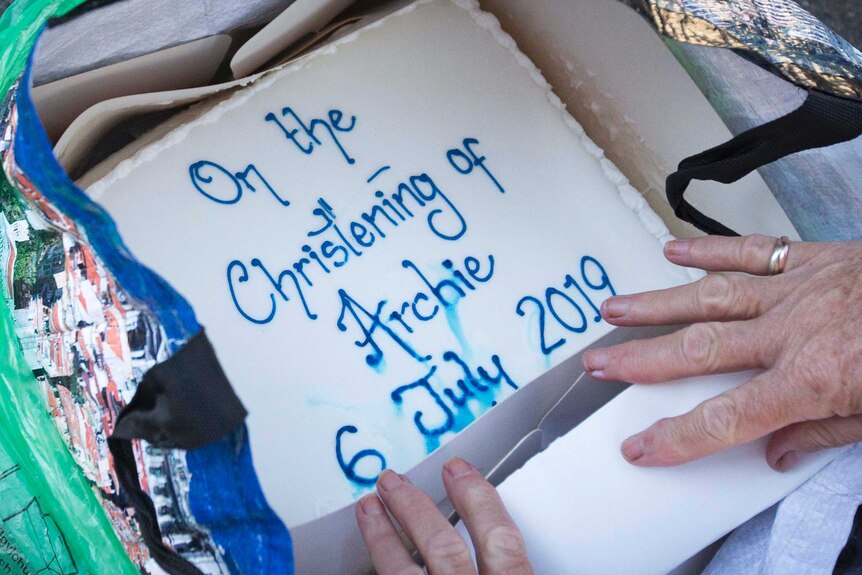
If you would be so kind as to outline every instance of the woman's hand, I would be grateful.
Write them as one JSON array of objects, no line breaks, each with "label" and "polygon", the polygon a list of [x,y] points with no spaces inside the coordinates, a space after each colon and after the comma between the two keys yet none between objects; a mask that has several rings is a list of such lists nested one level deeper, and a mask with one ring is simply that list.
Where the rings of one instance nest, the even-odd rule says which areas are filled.
[{"label": "woman's hand", "polygon": [[740,238],[711,237],[669,242],[664,253],[672,263],[712,271],[739,271],[750,275],[710,275],[695,283],[665,290],[611,298],[602,305],[602,315],[611,324],[622,326],[693,324],[673,334],[591,351],[584,355],[584,368],[596,378],[646,384],[697,375],[760,368],[766,371],[739,387],[704,402],[685,415],[661,420],[623,442],[622,453],[629,462],[645,466],[677,465],[773,433],[766,452],[768,464],[779,471],[789,468],[798,458],[800,453],[862,441],[862,242],[820,243],[791,243],[784,274],[764,277],[777,240],[760,235]]},{"label": "woman's hand", "polygon": [[[388,514],[387,509],[417,548],[431,575],[452,574],[476,574],[476,566],[467,545],[455,529],[439,511],[432,500],[405,477],[386,469],[377,481],[378,493],[366,496],[357,503],[355,511],[360,530],[368,548],[378,575],[419,575],[425,572],[412,558]],[[472,465],[457,457],[444,466],[442,476],[449,499],[466,525],[476,552],[479,572],[483,575],[515,574],[532,574],[522,536],[505,509],[496,491]]]}]

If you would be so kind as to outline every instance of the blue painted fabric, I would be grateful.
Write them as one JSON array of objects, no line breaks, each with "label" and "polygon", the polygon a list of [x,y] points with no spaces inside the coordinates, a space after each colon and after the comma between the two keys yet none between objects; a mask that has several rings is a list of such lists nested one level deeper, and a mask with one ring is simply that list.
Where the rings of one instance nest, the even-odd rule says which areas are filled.
[{"label": "blue painted fabric", "polygon": [[[115,224],[108,214],[71,181],[53,154],[52,147],[37,115],[30,91],[32,52],[17,92],[18,126],[14,141],[16,162],[35,187],[54,207],[73,220],[113,277],[138,308],[152,315],[164,328],[173,353],[201,329],[191,305],[157,274],[136,260],[124,244]],[[239,575],[266,573],[293,573],[292,543],[288,530],[267,503],[254,470],[247,431],[244,427],[217,442],[186,454],[188,467],[192,476],[189,499],[194,521],[211,532],[214,540],[223,550],[223,556],[232,573]]]}]

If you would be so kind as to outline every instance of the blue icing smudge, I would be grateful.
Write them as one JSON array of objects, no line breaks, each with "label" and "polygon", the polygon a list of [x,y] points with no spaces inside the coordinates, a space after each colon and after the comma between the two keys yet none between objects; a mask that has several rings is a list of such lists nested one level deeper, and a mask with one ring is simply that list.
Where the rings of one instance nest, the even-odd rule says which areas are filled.
[{"label": "blue icing smudge", "polygon": [[464,357],[468,360],[472,358],[472,348],[464,333],[463,328],[458,313],[456,302],[444,308],[448,325],[452,333],[458,342]]},{"label": "blue icing smudge", "polygon": [[377,373],[382,374],[386,369],[387,365],[386,361],[385,356],[381,355],[380,360],[375,364],[366,363]]},{"label": "blue icing smudge", "polygon": [[352,496],[354,500],[358,500],[365,495],[373,491],[375,487],[371,485],[362,485],[355,482],[351,482],[354,488],[352,492]]},{"label": "blue icing smudge", "polygon": [[429,436],[425,435],[424,438],[426,445],[426,452],[429,454],[436,450],[436,449],[440,447],[440,436]]},{"label": "blue icing smudge", "polygon": [[431,384],[432,380],[439,382],[436,365],[422,378],[396,388],[391,394],[392,401],[397,405],[402,405],[408,396],[423,399],[422,408],[413,412],[414,424],[424,439],[429,453],[440,446],[442,436],[448,433],[456,433],[462,430],[475,420],[477,416],[469,407],[468,403],[471,399],[480,404],[479,414],[483,413],[493,406],[504,382],[514,390],[519,388],[504,370],[499,356],[495,355],[491,357],[492,364],[497,370],[497,375],[492,375],[482,366],[472,367],[453,351],[448,351],[443,354],[443,360],[459,367],[463,373],[463,377],[457,380],[454,387],[444,387],[441,394]]},{"label": "blue icing smudge", "polygon": [[[466,404],[455,409],[454,416],[453,425],[449,432],[457,434],[470,425],[477,417]],[[441,443],[441,436],[433,436],[425,435],[424,438],[426,446],[426,453],[430,454],[440,447]],[[495,400],[491,405],[496,405]]]}]

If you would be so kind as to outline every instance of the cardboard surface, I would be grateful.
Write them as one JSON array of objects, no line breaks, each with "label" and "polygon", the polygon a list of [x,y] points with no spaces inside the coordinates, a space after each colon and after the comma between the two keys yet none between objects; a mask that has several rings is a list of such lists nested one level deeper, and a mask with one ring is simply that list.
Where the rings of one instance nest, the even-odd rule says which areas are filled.
[{"label": "cardboard surface", "polygon": [[276,56],[288,46],[298,41],[308,34],[322,29],[336,16],[352,4],[354,0],[297,0],[242,46],[232,58],[230,65],[235,77],[239,78],[249,75]]},{"label": "cardboard surface", "polygon": [[782,474],[769,468],[764,457],[765,439],[674,468],[640,468],[627,463],[619,453],[619,445],[629,436],[648,427],[659,418],[682,414],[706,399],[748,381],[752,372],[717,376],[709,376],[647,386],[633,386],[513,474],[498,489],[514,520],[522,529],[537,573],[626,573],[636,566],[637,574],[658,574],[667,572],[765,508],[780,500],[834,458],[841,450],[831,450],[809,455],[794,468]]},{"label": "cardboard surface", "polygon": [[83,111],[105,100],[136,94],[186,89],[205,85],[212,79],[231,43],[230,37],[226,35],[216,35],[169,48],[62,79],[33,88],[33,97],[46,131],[52,142],[57,142],[64,131]]}]

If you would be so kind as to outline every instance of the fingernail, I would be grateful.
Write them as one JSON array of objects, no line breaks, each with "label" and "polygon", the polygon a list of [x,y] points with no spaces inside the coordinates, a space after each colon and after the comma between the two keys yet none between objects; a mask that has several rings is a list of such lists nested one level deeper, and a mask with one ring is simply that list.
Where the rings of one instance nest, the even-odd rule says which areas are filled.
[{"label": "fingernail", "polygon": [[690,248],[690,242],[687,240],[673,240],[665,244],[664,251],[666,256],[679,256],[687,254]]},{"label": "fingernail", "polygon": [[366,515],[372,516],[384,514],[384,508],[381,502],[377,496],[372,494],[364,497],[359,502],[362,512]]},{"label": "fingernail", "polygon": [[468,474],[477,472],[478,470],[472,465],[463,459],[455,457],[445,464],[445,468],[446,470],[452,478],[456,478],[464,476]]},{"label": "fingernail", "polygon": [[603,351],[588,351],[583,356],[582,362],[585,370],[593,377],[599,379],[603,378],[605,374],[604,370],[608,362],[609,358],[607,353]]},{"label": "fingernail", "polygon": [[610,298],[603,303],[601,307],[602,311],[602,315],[606,318],[619,318],[625,316],[631,305],[631,298],[627,296],[618,296]]},{"label": "fingernail", "polygon": [[390,491],[400,486],[404,483],[406,478],[387,469],[382,472],[378,479],[377,483],[378,487],[384,491]]},{"label": "fingernail", "polygon": [[635,435],[624,441],[621,447],[621,451],[624,458],[631,463],[632,463],[641,458],[645,451],[644,441],[640,435]]},{"label": "fingernail", "polygon": [[781,472],[789,471],[791,469],[797,464],[800,458],[800,455],[798,451],[793,450],[788,452],[778,459],[776,463],[776,469]]}]

